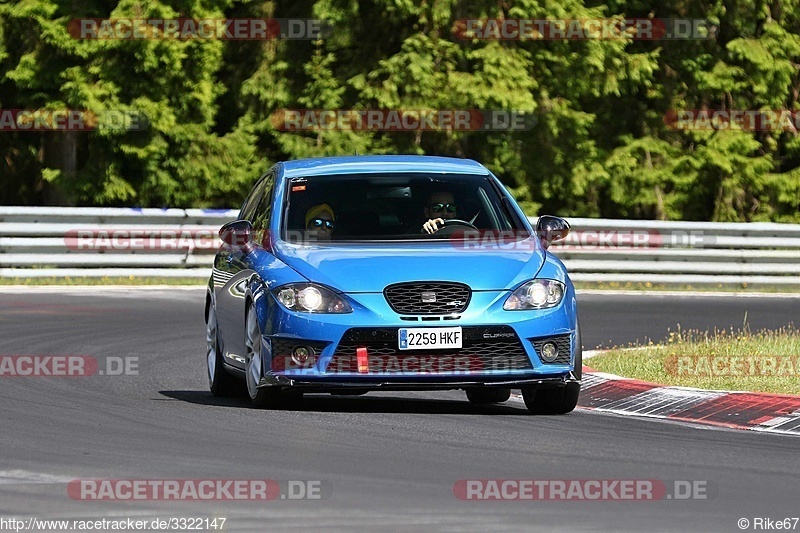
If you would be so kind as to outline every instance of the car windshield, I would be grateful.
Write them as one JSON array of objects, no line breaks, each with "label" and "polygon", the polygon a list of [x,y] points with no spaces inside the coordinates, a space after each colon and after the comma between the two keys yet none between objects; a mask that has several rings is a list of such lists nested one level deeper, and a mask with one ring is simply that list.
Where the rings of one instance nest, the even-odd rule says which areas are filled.
[{"label": "car windshield", "polygon": [[[501,231],[527,234],[525,227],[501,196],[497,186],[490,175],[430,174],[387,175],[346,175],[294,178],[289,181],[283,223],[283,238],[290,242],[302,242],[317,227],[328,226],[324,240],[347,241],[416,240],[420,239],[455,238],[469,231]],[[448,221],[445,227],[441,222],[436,232],[429,234],[422,228],[426,221],[438,218]]]}]

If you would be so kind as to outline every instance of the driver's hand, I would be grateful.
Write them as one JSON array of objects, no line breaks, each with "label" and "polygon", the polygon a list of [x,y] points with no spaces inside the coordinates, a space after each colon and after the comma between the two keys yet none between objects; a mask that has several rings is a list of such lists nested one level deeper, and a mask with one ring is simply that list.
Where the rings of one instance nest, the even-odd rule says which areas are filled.
[{"label": "driver's hand", "polygon": [[423,225],[423,229],[426,233],[430,234],[434,233],[439,230],[438,224],[444,226],[445,222],[441,217],[436,219],[430,219]]}]

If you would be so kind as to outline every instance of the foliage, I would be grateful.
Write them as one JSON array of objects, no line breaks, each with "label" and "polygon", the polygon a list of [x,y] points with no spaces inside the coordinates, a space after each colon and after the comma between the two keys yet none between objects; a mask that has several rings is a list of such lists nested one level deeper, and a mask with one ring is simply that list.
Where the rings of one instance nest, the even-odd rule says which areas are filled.
[{"label": "foliage", "polygon": [[[521,0],[512,3],[454,0],[364,0],[268,1],[246,0],[89,0],[0,0],[0,107],[4,109],[81,109],[102,115],[110,110],[145,115],[147,128],[134,131],[107,128],[89,132],[3,132],[0,136],[0,204],[183,206],[237,206],[253,181],[275,161],[325,155],[385,153],[452,155],[480,160],[499,176],[532,215],[539,211],[572,216],[738,221],[800,222],[800,140],[796,131],[693,131],[674,129],[664,117],[676,110],[799,110],[800,81],[800,0],[722,2],[690,0],[669,6],[653,0],[618,0],[600,4],[591,0]],[[69,33],[71,19],[84,18],[312,18],[326,21],[332,30],[316,40],[283,40],[77,39]],[[283,109],[386,109],[501,110],[534,115],[535,125],[526,131],[283,131],[276,119]],[[459,32],[461,19],[612,18],[706,19],[716,30],[707,38],[643,41],[627,37],[602,40],[489,40],[464,38]]]}]

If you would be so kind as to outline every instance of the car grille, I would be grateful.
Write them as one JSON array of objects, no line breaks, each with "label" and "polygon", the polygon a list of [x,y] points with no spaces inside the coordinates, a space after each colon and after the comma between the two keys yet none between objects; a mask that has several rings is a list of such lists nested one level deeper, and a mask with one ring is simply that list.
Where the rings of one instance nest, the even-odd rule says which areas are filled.
[{"label": "car grille", "polygon": [[467,326],[462,329],[463,339],[461,349],[398,350],[398,328],[353,328],[346,331],[327,367],[327,373],[358,373],[356,348],[367,348],[370,372],[399,373],[429,373],[478,372],[496,370],[532,370],[531,363],[517,335],[510,326]]},{"label": "car grille", "polygon": [[469,286],[460,283],[440,282],[413,282],[391,285],[384,290],[385,298],[393,310],[400,314],[446,314],[459,313],[465,310],[471,297],[471,291]]},{"label": "car grille", "polygon": [[[570,334],[562,335],[543,338],[529,339],[540,358],[543,364],[569,364],[571,359]],[[558,349],[558,354],[555,360],[548,363],[541,359],[541,355],[542,346],[547,342],[551,342],[555,343]]]}]

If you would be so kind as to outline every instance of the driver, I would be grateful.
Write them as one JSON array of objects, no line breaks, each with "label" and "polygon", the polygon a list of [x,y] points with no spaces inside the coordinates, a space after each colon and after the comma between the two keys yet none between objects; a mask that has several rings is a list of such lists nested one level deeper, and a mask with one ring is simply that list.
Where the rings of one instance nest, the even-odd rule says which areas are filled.
[{"label": "driver", "polygon": [[423,226],[423,231],[429,234],[433,234],[444,226],[446,220],[457,218],[457,206],[452,193],[447,191],[439,191],[431,194],[425,204],[424,213],[428,219]]}]

